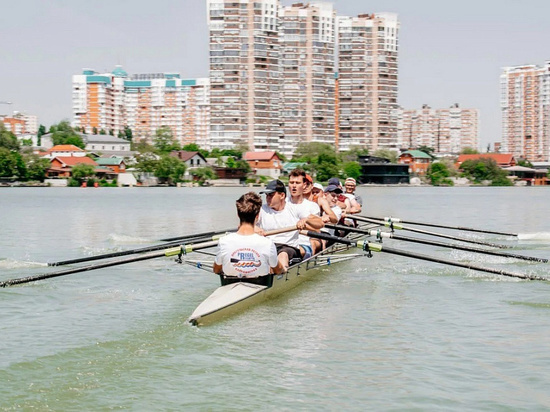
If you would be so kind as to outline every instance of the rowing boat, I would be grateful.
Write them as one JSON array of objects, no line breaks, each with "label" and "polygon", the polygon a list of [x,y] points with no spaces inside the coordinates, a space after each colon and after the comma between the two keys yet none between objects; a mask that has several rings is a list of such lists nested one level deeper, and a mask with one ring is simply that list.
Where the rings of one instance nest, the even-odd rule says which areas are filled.
[{"label": "rowing boat", "polygon": [[[221,285],[196,308],[187,321],[194,325],[204,325],[213,323],[262,302],[276,297],[295,287],[320,272],[318,268],[365,256],[368,252],[352,253],[346,253],[352,246],[336,243],[331,246],[307,259],[303,260],[296,264],[290,266],[287,272],[283,274],[269,276],[267,284],[263,285],[247,282],[245,278],[241,282],[225,284],[223,275],[221,275]],[[187,259],[186,263],[205,268],[199,261]],[[348,239],[358,239],[360,235],[349,233]]]}]

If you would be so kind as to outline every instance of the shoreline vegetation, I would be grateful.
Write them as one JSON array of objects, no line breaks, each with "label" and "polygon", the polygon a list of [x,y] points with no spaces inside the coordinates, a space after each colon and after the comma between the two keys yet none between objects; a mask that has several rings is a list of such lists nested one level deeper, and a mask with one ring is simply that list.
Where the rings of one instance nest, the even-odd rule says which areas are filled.
[{"label": "shoreline vegetation", "polygon": [[[237,186],[261,186],[275,177],[257,174],[243,155],[250,149],[242,145],[226,151],[214,147],[210,152],[193,143],[182,146],[174,138],[169,127],[160,127],[150,141],[133,136],[131,130],[119,137],[131,142],[131,156],[125,157],[126,173],[132,173],[135,178],[130,186],[157,187],[218,186],[222,187]],[[0,123],[0,187],[104,187],[127,186],[113,177],[118,175],[118,171],[109,176],[103,175],[90,164],[78,163],[70,167],[70,172],[64,176],[67,180],[58,179],[42,147],[29,147],[26,142],[22,143]],[[434,156],[434,148],[421,146],[413,150],[423,154],[423,160],[428,160],[429,165],[416,175],[413,163],[409,166],[409,183],[389,184],[367,183],[363,186],[419,186],[522,186],[536,183],[512,176],[491,158],[481,158],[463,161],[458,167],[454,158]],[[369,174],[363,170],[362,158],[371,158],[386,164],[398,164],[399,152],[379,148],[371,154],[366,147],[353,147],[347,152],[337,152],[330,144],[315,142],[302,142],[297,147],[291,159],[287,159],[282,153],[274,152],[282,165],[289,161],[293,166],[302,168],[318,182],[325,183],[331,178],[336,177],[342,180],[351,177],[359,181]],[[87,131],[72,128],[67,121],[63,121],[49,129],[53,145],[72,145],[84,150],[85,146],[81,136]],[[178,157],[178,152],[194,153],[214,163],[202,163],[200,167],[194,167]],[[221,171],[241,172],[240,183],[223,182]],[[531,167],[529,162],[521,158],[517,165]],[[464,154],[479,154],[476,149],[466,148]],[[41,124],[39,132],[39,140],[46,130]],[[86,157],[102,156],[91,152]],[[108,132],[101,130],[100,135]],[[283,172],[281,179],[286,179]]]}]

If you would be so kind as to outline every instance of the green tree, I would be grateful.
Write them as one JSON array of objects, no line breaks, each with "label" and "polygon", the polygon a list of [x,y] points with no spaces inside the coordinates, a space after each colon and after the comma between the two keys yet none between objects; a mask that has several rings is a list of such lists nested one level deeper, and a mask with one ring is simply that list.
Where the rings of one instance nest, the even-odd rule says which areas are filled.
[{"label": "green tree", "polygon": [[447,165],[443,162],[437,162],[431,164],[427,172],[427,176],[431,182],[433,186],[448,185],[452,186],[454,185],[453,181],[449,179],[451,173]]},{"label": "green tree", "polygon": [[225,164],[226,167],[229,168],[235,168],[236,166],[236,162],[234,158],[230,156],[227,160]]},{"label": "green tree", "polygon": [[83,149],[86,147],[81,137],[70,125],[68,121],[63,121],[55,125],[50,126],[50,133],[52,133],[52,141],[54,145],[71,144]]},{"label": "green tree", "polygon": [[13,152],[4,147],[0,147],[0,177],[16,177],[18,174],[18,162],[16,156],[18,153]]},{"label": "green tree", "polygon": [[427,154],[432,157],[434,157],[433,154],[435,151],[435,149],[434,148],[423,145],[420,146],[416,149],[420,151],[421,151]]},{"label": "green tree", "polygon": [[105,135],[108,133],[102,128],[99,132],[100,135]]},{"label": "green tree", "polygon": [[46,176],[46,172],[50,165],[49,159],[39,157],[38,155],[32,154],[27,154],[23,156],[26,166],[26,180],[44,181]]},{"label": "green tree", "polygon": [[373,156],[378,157],[384,158],[390,161],[390,163],[397,163],[398,156],[396,152],[388,149],[377,149],[373,154]]},{"label": "green tree", "polygon": [[82,180],[86,179],[95,175],[95,169],[93,165],[80,163],[72,167],[71,172],[72,178],[73,178],[81,182]]},{"label": "green tree", "polygon": [[98,130],[97,127],[93,127],[92,132],[92,134],[96,135],[98,134]]},{"label": "green tree", "polygon": [[526,167],[533,168],[533,166],[531,162],[524,158],[519,158],[521,159],[518,159],[517,165],[520,166]]},{"label": "green tree", "polygon": [[187,151],[193,152],[194,151],[199,152],[204,158],[208,157],[208,151],[200,148],[196,143],[191,143],[182,147],[182,150]]},{"label": "green tree", "polygon": [[474,149],[476,148],[469,147],[465,147],[460,153],[461,154],[479,154],[478,150]]},{"label": "green tree", "polygon": [[133,139],[133,134],[131,129],[127,126],[125,126],[124,129],[124,133],[128,141],[132,141]]},{"label": "green tree", "polygon": [[156,149],[161,153],[165,154],[175,150],[179,150],[180,148],[178,144],[176,143],[170,128],[166,126],[163,126],[156,130],[155,135],[153,139],[153,144]]},{"label": "green tree", "polygon": [[487,158],[482,158],[478,159],[474,159],[463,162],[460,167],[463,172],[463,176],[468,178],[476,183],[480,183],[485,180],[490,180],[492,186],[510,186],[514,184],[507,178],[507,172],[501,169],[498,165],[495,160]]},{"label": "green tree", "polygon": [[20,145],[18,141],[16,136],[5,128],[4,124],[0,120],[0,148],[5,148],[11,151],[19,152],[20,148]]},{"label": "green tree", "polygon": [[356,179],[360,178],[362,174],[362,170],[361,166],[358,162],[354,161],[348,161],[350,162],[345,162],[343,165],[344,177],[351,177],[355,179]]},{"label": "green tree", "polygon": [[159,161],[159,160],[155,154],[151,152],[144,152],[136,155],[136,164],[135,166],[138,171],[146,173],[153,173],[156,171]]},{"label": "green tree", "polygon": [[203,185],[206,181],[207,180],[213,180],[217,178],[217,176],[214,170],[210,167],[200,167],[202,168],[197,168],[190,171],[191,174],[197,178],[200,185]]},{"label": "green tree", "polygon": [[158,161],[156,169],[154,172],[154,174],[159,180],[164,181],[170,184],[174,184],[178,182],[182,182],[184,178],[186,167],[185,163],[176,157],[165,155]]},{"label": "green tree", "polygon": [[328,144],[315,142],[303,142],[298,145],[292,159],[293,162],[299,162],[306,163],[304,169],[321,181],[338,176],[341,162],[339,155],[335,151],[334,147]]},{"label": "green tree", "polygon": [[37,138],[37,145],[40,146],[41,144],[41,138],[45,133],[46,135],[46,127],[43,125],[41,123],[38,129]]}]

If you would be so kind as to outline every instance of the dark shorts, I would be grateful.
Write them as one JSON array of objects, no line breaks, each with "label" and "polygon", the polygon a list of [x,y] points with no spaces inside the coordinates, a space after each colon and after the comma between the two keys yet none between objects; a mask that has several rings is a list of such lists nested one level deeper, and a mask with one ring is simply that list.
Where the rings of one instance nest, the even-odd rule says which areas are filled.
[{"label": "dark shorts", "polygon": [[282,252],[286,252],[289,258],[289,263],[293,258],[302,259],[301,254],[299,249],[288,245],[282,244],[276,244],[277,252],[278,255]]}]

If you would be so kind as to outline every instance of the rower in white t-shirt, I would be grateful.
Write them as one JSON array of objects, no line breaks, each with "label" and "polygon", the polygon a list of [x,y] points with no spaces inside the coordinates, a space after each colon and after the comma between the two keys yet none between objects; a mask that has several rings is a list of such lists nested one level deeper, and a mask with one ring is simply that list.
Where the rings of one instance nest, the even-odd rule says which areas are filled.
[{"label": "rower in white t-shirt", "polygon": [[[289,173],[289,191],[290,193],[289,202],[304,213],[308,215],[320,216],[320,208],[318,204],[309,200],[304,197],[304,193],[308,188],[310,192],[313,184],[312,178],[308,175],[302,169],[296,168]],[[319,241],[318,239],[309,238],[308,236],[300,234],[299,235],[298,243],[299,241],[301,255],[304,260],[310,257],[314,254],[315,247],[315,243]]]},{"label": "rower in white t-shirt", "polygon": [[214,261],[214,273],[223,274],[225,284],[243,280],[256,283],[263,283],[263,279],[272,272],[278,274],[284,270],[283,266],[278,263],[276,246],[272,240],[255,233],[255,225],[258,221],[262,203],[260,196],[252,191],[238,198],[236,203],[240,224],[238,231],[220,239],[218,245],[219,249]]},{"label": "rower in white t-shirt", "polygon": [[[279,180],[274,180],[269,182],[265,189],[261,192],[266,194],[266,203],[262,206],[258,222],[258,226],[261,231],[268,231],[287,227],[295,225],[298,230],[319,230],[324,225],[320,217],[309,214],[304,210],[286,201],[286,186]],[[271,238],[275,243],[277,247],[279,264],[280,262],[286,270],[289,266],[289,262],[293,259],[301,259],[301,253],[299,247],[299,239],[297,230],[272,236]]]}]

